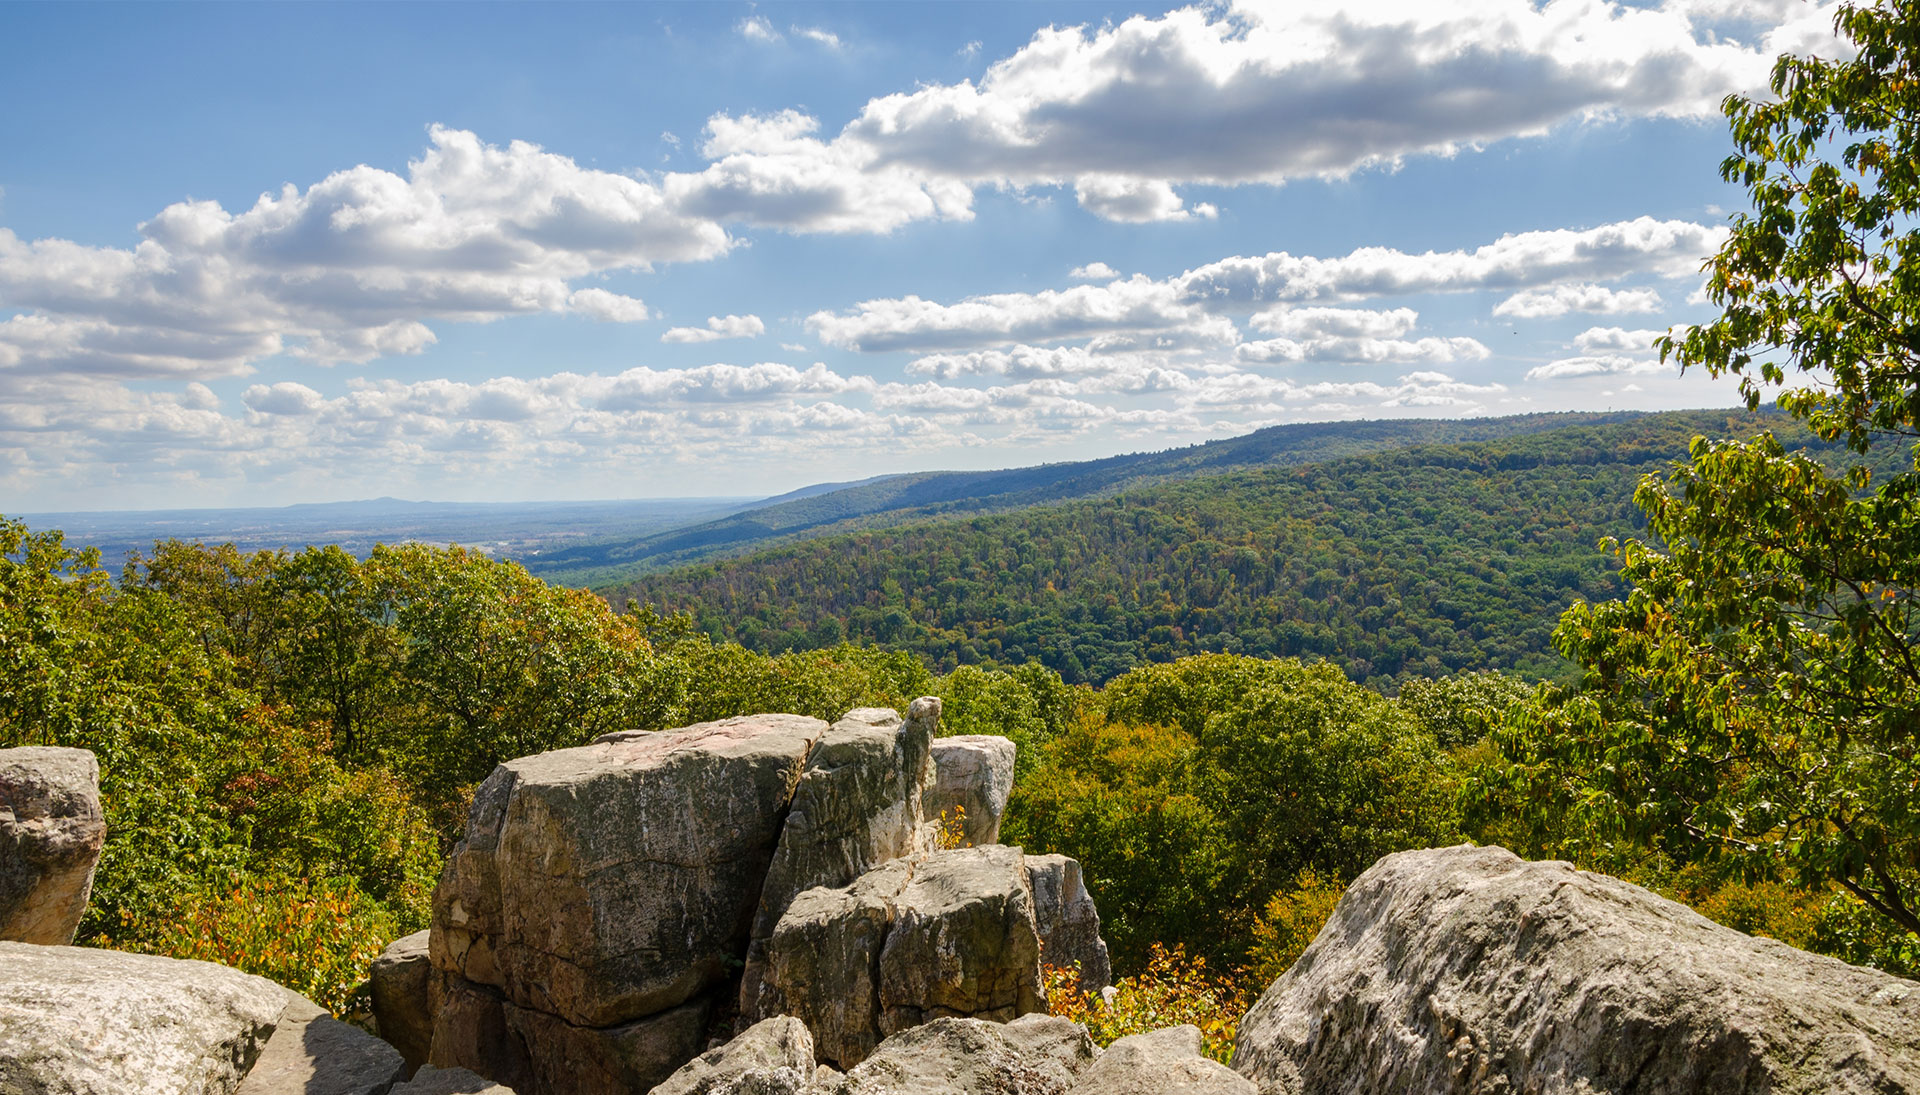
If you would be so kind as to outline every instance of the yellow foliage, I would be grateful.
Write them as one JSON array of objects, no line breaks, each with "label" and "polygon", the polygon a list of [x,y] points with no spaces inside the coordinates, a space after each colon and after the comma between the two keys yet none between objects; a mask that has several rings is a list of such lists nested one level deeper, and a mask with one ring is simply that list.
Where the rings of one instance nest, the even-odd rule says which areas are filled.
[{"label": "yellow foliage", "polygon": [[1080,992],[1077,968],[1043,967],[1049,1012],[1085,1025],[1096,1044],[1105,1047],[1121,1037],[1191,1023],[1201,1030],[1205,1055],[1224,1064],[1230,1062],[1237,1025],[1249,1005],[1243,990],[1229,979],[1209,974],[1204,957],[1188,957],[1182,945],[1169,949],[1156,942],[1150,948],[1148,968],[1140,974],[1120,979],[1110,1002]]},{"label": "yellow foliage", "polygon": [[1296,877],[1295,890],[1274,894],[1255,921],[1247,971],[1249,980],[1256,986],[1268,986],[1292,965],[1324,926],[1344,892],[1344,887],[1337,879],[1323,879],[1309,868]]},{"label": "yellow foliage", "polygon": [[956,805],[951,811],[941,810],[937,834],[937,848],[943,850],[971,847],[971,842],[966,839],[965,834],[966,813],[964,806]]}]

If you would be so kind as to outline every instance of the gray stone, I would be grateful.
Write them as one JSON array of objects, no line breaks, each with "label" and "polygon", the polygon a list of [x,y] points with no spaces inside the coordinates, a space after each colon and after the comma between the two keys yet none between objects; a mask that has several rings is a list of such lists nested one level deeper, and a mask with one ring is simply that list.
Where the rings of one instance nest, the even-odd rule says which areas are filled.
[{"label": "gray stone", "polygon": [[887,1038],[867,1060],[837,1079],[832,1079],[813,1090],[824,1095],[1066,1095],[1079,1075],[1093,1062],[1096,1052],[1084,1027],[1055,1017],[1031,1015],[1007,1024],[960,1018],[942,1018]]},{"label": "gray stone", "polygon": [[1259,1095],[1258,1087],[1226,1066],[1204,1056],[1202,1032],[1194,1025],[1183,1025],[1120,1038],[1107,1047],[1090,1067],[1081,1073],[1070,1095]]},{"label": "gray stone", "polygon": [[1240,1025],[1233,1066],[1265,1089],[1351,1093],[1431,1092],[1569,1095],[1592,1092],[1853,1093],[1920,1093],[1920,985],[1735,932],[1636,886],[1557,862],[1527,863],[1500,848],[1455,847],[1386,856],[1350,885],[1325,928],[1291,968],[1269,988]]},{"label": "gray stone", "polygon": [[1077,860],[1058,854],[1026,856],[1025,862],[1033,898],[1043,964],[1066,969],[1078,966],[1080,990],[1088,994],[1096,993],[1111,984],[1111,968],[1108,949],[1100,933],[1100,916],[1084,883],[1083,873]]},{"label": "gray stone", "polygon": [[960,818],[961,836],[967,845],[979,846],[998,843],[1000,826],[1012,789],[1016,752],[1016,743],[1004,737],[984,735],[955,735],[934,740],[932,747],[935,770],[935,782],[925,804],[928,818]]},{"label": "gray stone", "polygon": [[991,846],[937,852],[920,859],[891,860],[837,891],[818,887],[798,896],[767,942],[767,982],[792,1014],[808,1024],[819,1059],[845,1069],[861,1062],[885,1036],[942,1016],[978,1017],[1002,1022],[1045,1008],[1039,972],[1039,940],[1023,858],[1017,849]]},{"label": "gray stone", "polygon": [[436,971],[434,994],[434,1028],[428,1063],[440,1069],[466,1069],[521,1092],[532,1092],[532,1067],[528,1049],[519,1033],[508,1026],[506,1002],[498,990]]},{"label": "gray stone", "polygon": [[762,889],[742,977],[739,1012],[743,1024],[786,1012],[785,1002],[766,984],[765,943],[796,896],[811,887],[844,887],[875,866],[922,850],[926,825],[923,804],[933,778],[931,752],[941,708],[938,698],[916,699],[904,721],[891,709],[856,709],[834,724],[813,748],[796,791]]},{"label": "gray stone", "polygon": [[803,1022],[788,1015],[762,1020],[722,1046],[710,1050],[680,1068],[662,1084],[654,1088],[651,1095],[797,1095],[809,1086],[815,1073],[812,1038]]},{"label": "gray stone", "polygon": [[524,1095],[630,1095],[651,1090],[703,1049],[710,1010],[707,1000],[699,999],[648,1017],[609,1027],[580,1027],[541,1011],[506,1005],[507,1026],[527,1048],[532,1082],[513,1085]]},{"label": "gray stone", "polygon": [[237,1095],[386,1095],[389,1086],[409,1073],[400,1053],[388,1043],[346,1023],[338,1021],[304,998],[298,998],[281,1013],[272,1037],[238,1088]]},{"label": "gray stone", "polygon": [[827,724],[792,715],[762,715],[661,732],[608,735],[590,745],[507,761],[477,791],[466,838],[451,857],[435,893],[431,953],[435,966],[473,983],[499,986],[513,1003],[586,1027],[607,1027],[672,1008],[724,980],[744,949],[757,900],[804,758]]},{"label": "gray stone", "polygon": [[106,834],[98,791],[99,767],[93,753],[83,749],[51,747],[0,748],[0,939],[43,945],[70,944],[88,902],[94,872]]},{"label": "gray stone", "polygon": [[439,1069],[429,1065],[420,1069],[410,1081],[396,1085],[387,1095],[517,1095],[513,1089],[494,1083],[464,1068]]},{"label": "gray stone", "polygon": [[235,1091],[266,1045],[290,1000],[289,992],[265,979],[215,964],[84,948],[0,942],[0,1092],[40,1095],[227,1095]]},{"label": "gray stone", "polygon": [[430,985],[433,971],[430,959],[430,930],[422,930],[391,943],[371,965],[369,976],[372,1010],[381,1037],[400,1051],[410,1073],[426,1063],[430,1051],[433,1028]]}]

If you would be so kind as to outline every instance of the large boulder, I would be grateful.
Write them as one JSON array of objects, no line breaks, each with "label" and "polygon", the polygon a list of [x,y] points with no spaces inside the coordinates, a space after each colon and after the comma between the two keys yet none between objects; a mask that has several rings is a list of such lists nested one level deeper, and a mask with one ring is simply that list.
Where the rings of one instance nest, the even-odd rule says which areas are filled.
[{"label": "large boulder", "polygon": [[815,888],[798,896],[767,943],[767,981],[792,1014],[808,1024],[819,1059],[845,1069],[861,1062],[884,1037],[941,1016],[975,1017],[1002,1022],[1045,1008],[1039,969],[1039,940],[1028,876],[1019,849],[991,846],[936,852],[922,859],[890,861],[840,889]]},{"label": "large boulder", "polygon": [[628,1095],[648,1091],[665,1080],[706,1045],[711,1006],[707,999],[699,999],[640,1019],[608,1027],[581,1027],[539,1010],[505,1006],[507,1027],[527,1050],[530,1084],[519,1089],[538,1095]]},{"label": "large boulder", "polygon": [[1203,1055],[1202,1031],[1189,1024],[1123,1037],[1110,1044],[1090,1067],[1080,1074],[1069,1095],[1259,1095],[1259,1090],[1253,1083],[1227,1067]]},{"label": "large boulder", "polygon": [[1091,995],[1111,984],[1111,967],[1108,949],[1101,935],[1099,913],[1085,885],[1081,866],[1076,860],[1059,854],[1025,856],[1025,864],[1032,891],[1043,964],[1064,969],[1078,968],[1080,990]]},{"label": "large boulder", "polygon": [[819,720],[789,715],[764,715],[703,724],[673,731],[608,735],[587,746],[520,758],[501,764],[476,792],[465,840],[456,849],[434,894],[432,951],[434,965],[469,982],[498,986],[513,1003],[587,1028],[612,1026],[674,1007],[726,978],[730,964],[738,964],[785,814],[809,752],[828,727]]},{"label": "large boulder", "polygon": [[824,1095],[1065,1095],[1098,1053],[1083,1026],[1051,1016],[1031,1015],[1007,1024],[962,1018],[943,1018],[887,1038],[862,1065],[813,1089]]},{"label": "large boulder", "polygon": [[430,929],[425,929],[390,943],[370,967],[369,978],[372,1009],[380,1036],[400,1052],[410,1073],[426,1063],[431,1045],[433,1022],[431,995]]},{"label": "large boulder", "polygon": [[388,1095],[517,1095],[512,1089],[498,1084],[463,1068],[439,1069],[429,1065],[420,1069],[410,1081],[396,1085],[388,1091]]},{"label": "large boulder", "polygon": [[360,1029],[334,1019],[311,1001],[295,995],[279,1016],[274,1033],[240,1085],[235,1095],[387,1095],[390,1086],[410,1072],[397,1049]]},{"label": "large boulder", "polygon": [[891,709],[856,709],[834,724],[814,747],[798,784],[760,894],[742,978],[739,1009],[742,1024],[785,1012],[784,1003],[765,981],[765,942],[796,896],[811,887],[844,887],[873,867],[920,850],[925,828],[923,802],[933,780],[931,750],[941,710],[937,697],[915,700],[905,720]]},{"label": "large boulder", "polygon": [[59,946],[71,943],[89,897],[93,875],[106,834],[98,790],[99,772],[95,755],[84,749],[49,747],[0,748],[0,940]]},{"label": "large boulder", "polygon": [[932,748],[935,770],[935,782],[927,797],[925,811],[930,819],[958,820],[961,839],[968,845],[980,846],[998,843],[1001,822],[1012,790],[1016,752],[1016,743],[1004,737],[984,735],[957,735],[935,739]]},{"label": "large boulder", "polygon": [[231,1095],[266,1047],[291,999],[289,992],[267,980],[216,964],[84,948],[0,942],[0,1092],[45,1095]]},{"label": "large boulder", "polygon": [[791,1016],[763,1019],[720,1047],[713,1048],[684,1065],[663,1083],[653,1089],[650,1095],[800,1095],[812,1081],[815,1073],[812,1038],[804,1024]]},{"label": "large boulder", "polygon": [[1607,1091],[1753,1093],[1920,1093],[1920,985],[1741,934],[1638,887],[1559,862],[1526,862],[1499,848],[1456,847],[1388,855],[1353,882],[1317,939],[1257,1003],[1240,1025],[1233,1067],[1266,1089],[1300,1092],[1524,1092],[1552,1095]]}]

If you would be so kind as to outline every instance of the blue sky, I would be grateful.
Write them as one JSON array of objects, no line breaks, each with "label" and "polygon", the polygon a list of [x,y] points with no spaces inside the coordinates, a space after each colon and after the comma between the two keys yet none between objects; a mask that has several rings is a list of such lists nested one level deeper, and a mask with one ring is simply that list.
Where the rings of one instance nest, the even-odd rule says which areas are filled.
[{"label": "blue sky", "polygon": [[1698,271],[1743,196],[1717,179],[1729,147],[1717,104],[1727,92],[1758,93],[1777,52],[1834,52],[1830,7],[1798,0],[1672,0],[1662,3],[1380,2],[1129,6],[1077,3],[0,5],[0,233],[0,512],[292,503],[383,496],[477,501],[774,493],[815,482],[926,468],[1011,466],[1169,447],[1292,421],[1731,405],[1731,386],[1658,364],[1652,334],[1711,315]]}]

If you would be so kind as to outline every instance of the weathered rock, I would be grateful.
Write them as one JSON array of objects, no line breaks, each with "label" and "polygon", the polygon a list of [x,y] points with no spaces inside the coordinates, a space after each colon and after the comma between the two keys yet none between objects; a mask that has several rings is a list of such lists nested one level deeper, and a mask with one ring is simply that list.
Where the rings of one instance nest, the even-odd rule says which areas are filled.
[{"label": "weathered rock", "polygon": [[531,1093],[533,1072],[528,1049],[518,1032],[508,1027],[505,1001],[498,990],[436,971],[437,980],[434,990],[434,1025],[428,1063],[440,1069],[466,1069],[521,1092]]},{"label": "weathered rock", "polygon": [[1012,789],[1017,745],[1005,737],[982,735],[958,735],[935,739],[932,748],[935,770],[934,785],[927,798],[925,808],[928,818],[960,818],[961,837],[967,845],[980,846],[998,843],[1000,826]]},{"label": "weathered rock", "polygon": [[1017,848],[991,845],[934,853],[918,864],[895,902],[895,917],[880,957],[880,1031],[891,1034],[942,1016],[964,1016],[1004,1022],[1045,1008],[1039,965],[1040,945],[1024,858]]},{"label": "weathered rock", "polygon": [[1100,933],[1099,913],[1086,887],[1079,862],[1062,854],[1025,856],[1025,863],[1032,892],[1043,963],[1064,969],[1079,966],[1079,987],[1086,993],[1095,993],[1111,984],[1111,968],[1108,949]]},{"label": "weathered rock", "polygon": [[1240,1026],[1233,1066],[1266,1089],[1339,1092],[1574,1093],[1613,1091],[1747,1093],[1920,1093],[1920,985],[1737,933],[1640,888],[1558,862],[1527,863],[1500,848],[1458,847],[1396,854],[1382,859],[1350,885],[1326,927],[1290,970],[1268,989]]},{"label": "weathered rock", "polygon": [[1061,1095],[1073,1088],[1076,1077],[1093,1061],[1096,1052],[1084,1027],[1050,1016],[1031,1015],[1007,1024],[960,1018],[943,1018],[887,1038],[870,1058],[841,1077],[814,1089],[824,1095]]},{"label": "weathered rock", "polygon": [[1090,1067],[1080,1074],[1071,1095],[1259,1095],[1259,1090],[1253,1083],[1227,1067],[1204,1056],[1202,1034],[1197,1026],[1183,1025],[1120,1038],[1107,1047]]},{"label": "weathered rock", "polygon": [[933,778],[931,749],[940,714],[940,700],[929,697],[916,700],[904,721],[892,709],[856,709],[834,724],[813,748],[798,786],[760,895],[742,978],[739,1012],[743,1024],[785,1012],[785,1003],[766,986],[765,942],[798,893],[814,887],[844,887],[876,865],[923,849],[918,846],[926,819],[922,807]]},{"label": "weathered rock", "polygon": [[513,1085],[525,1095],[626,1095],[649,1091],[703,1049],[711,1009],[707,1000],[699,999],[645,1018],[610,1027],[580,1027],[538,1010],[506,1006],[507,1025],[528,1049],[532,1082]]},{"label": "weathered rock", "polygon": [[387,1095],[389,1086],[409,1072],[399,1052],[388,1043],[346,1023],[336,1020],[306,998],[297,997],[280,1014],[274,1032],[235,1095]]},{"label": "weathered rock", "polygon": [[463,1068],[439,1069],[429,1065],[423,1067],[410,1081],[394,1086],[387,1095],[517,1095],[512,1089],[495,1083]]},{"label": "weathered rock", "polygon": [[777,926],[767,945],[768,982],[791,1013],[809,1026],[818,1058],[845,1068],[864,1060],[883,1037],[941,1016],[964,1016],[1003,1021],[1044,1009],[1039,970],[1039,940],[1023,858],[1017,849],[989,846],[936,852],[918,860],[891,860],[837,891],[821,888],[801,893]]},{"label": "weathered rock", "polygon": [[0,748],[0,939],[43,945],[70,944],[89,898],[93,875],[106,831],[98,793],[98,765],[93,753],[83,749],[48,747]]},{"label": "weathered rock", "polygon": [[372,964],[369,973],[372,1008],[380,1035],[400,1052],[410,1073],[427,1061],[431,1046],[433,1023],[430,988],[433,971],[430,959],[430,930],[423,930],[392,942]]},{"label": "weathered rock", "polygon": [[680,1068],[662,1084],[654,1088],[650,1095],[797,1095],[811,1084],[816,1070],[812,1039],[803,1022],[788,1015],[760,1021],[722,1046],[710,1050]]},{"label": "weathered rock", "polygon": [[498,985],[513,1003],[587,1027],[613,1026],[677,1006],[722,980],[743,952],[761,886],[806,756],[827,725],[798,715],[762,715],[661,732],[606,735],[591,745],[511,760],[499,766],[477,791],[466,837],[445,869],[434,899],[433,963],[471,982]]},{"label": "weathered rock", "polygon": [[879,970],[881,953],[894,918],[896,898],[912,876],[913,862],[902,858],[879,866],[842,889],[817,888],[801,893],[781,919],[767,945],[767,982],[792,1015],[801,1019],[811,1032],[817,1058],[845,1068],[864,1060],[883,1039],[879,1026]]},{"label": "weathered rock", "polygon": [[234,1091],[264,1049],[291,994],[268,980],[215,964],[83,948],[0,942],[0,1092],[40,1095],[227,1095]]}]

